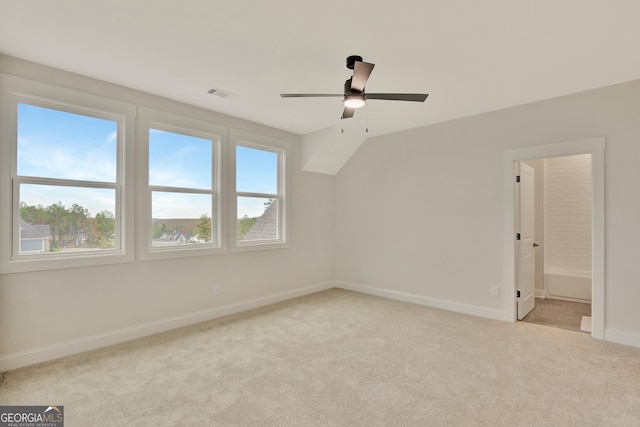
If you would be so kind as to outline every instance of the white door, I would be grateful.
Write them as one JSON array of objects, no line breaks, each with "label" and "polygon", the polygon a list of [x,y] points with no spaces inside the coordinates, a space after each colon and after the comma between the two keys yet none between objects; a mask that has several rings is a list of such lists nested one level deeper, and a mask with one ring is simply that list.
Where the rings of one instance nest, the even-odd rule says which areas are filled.
[{"label": "white door", "polygon": [[517,299],[517,319],[522,320],[535,306],[535,246],[535,192],[535,173],[533,168],[521,162],[517,162],[516,168],[520,181],[516,186],[516,231],[520,236],[520,240],[516,240],[516,255],[517,289],[520,295]]}]

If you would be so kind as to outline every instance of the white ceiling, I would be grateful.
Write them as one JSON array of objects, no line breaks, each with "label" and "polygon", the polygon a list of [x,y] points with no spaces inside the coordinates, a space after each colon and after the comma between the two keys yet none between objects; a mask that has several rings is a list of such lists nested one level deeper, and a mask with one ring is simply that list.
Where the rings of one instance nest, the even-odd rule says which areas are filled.
[{"label": "white ceiling", "polygon": [[[356,114],[357,120],[367,124],[371,136],[406,129],[640,78],[640,0],[436,0],[408,1],[323,0],[311,3],[299,0],[172,0],[58,0],[54,1],[0,0],[0,52],[210,109],[299,134],[305,134],[340,124],[341,98],[280,99],[280,92],[339,93],[351,72],[345,68],[345,57],[355,53],[376,64],[366,89],[370,92],[425,92],[431,94],[424,104],[372,100]],[[227,101],[206,93],[212,87],[238,95]]]}]

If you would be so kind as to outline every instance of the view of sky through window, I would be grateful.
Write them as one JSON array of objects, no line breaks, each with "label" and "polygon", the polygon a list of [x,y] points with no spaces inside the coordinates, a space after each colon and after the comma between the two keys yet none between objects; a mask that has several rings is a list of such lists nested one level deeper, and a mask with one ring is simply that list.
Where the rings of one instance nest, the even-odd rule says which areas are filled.
[{"label": "view of sky through window", "polygon": [[[256,149],[243,146],[237,146],[236,153],[236,191],[247,193],[278,194],[278,155],[274,152]],[[237,216],[239,218],[246,216],[251,218],[261,216],[269,202],[269,198],[243,197],[238,197]]]},{"label": "view of sky through window", "polygon": [[[21,103],[18,106],[18,122],[17,167],[18,175],[35,177],[112,183],[116,181],[117,143],[117,123],[114,121]],[[211,140],[151,128],[149,143],[149,185],[183,188],[212,189],[212,155],[213,145]],[[238,145],[236,152],[236,189],[241,192],[267,194],[277,194],[278,153]],[[78,187],[35,185],[22,185],[20,201],[30,205],[48,206],[60,202],[80,205],[93,215],[106,210],[111,212],[115,211],[113,192],[88,188],[78,191]],[[210,203],[200,196],[166,192],[154,195],[153,216],[161,218],[198,217],[202,214],[211,215]],[[238,203],[238,218],[245,216],[258,217],[264,212],[267,199],[255,198],[241,198]]]},{"label": "view of sky through window", "polygon": [[175,219],[181,219],[188,218],[195,219],[199,218],[203,215],[207,215],[210,219],[212,216],[212,196],[208,194],[174,193],[169,192],[152,192],[152,218]]},{"label": "view of sky through window", "polygon": [[[20,103],[18,109],[17,172],[21,176],[115,183],[116,179],[117,143],[117,122]],[[114,211],[114,197],[105,197],[105,191],[87,189],[79,192],[76,187],[35,185],[21,187],[20,201],[29,204],[48,206],[59,202],[72,201],[89,210],[92,216],[104,210]]]},{"label": "view of sky through window", "polygon": [[170,132],[150,128],[149,143],[149,185],[160,186],[205,189],[212,189],[212,153],[213,145],[211,140]]}]

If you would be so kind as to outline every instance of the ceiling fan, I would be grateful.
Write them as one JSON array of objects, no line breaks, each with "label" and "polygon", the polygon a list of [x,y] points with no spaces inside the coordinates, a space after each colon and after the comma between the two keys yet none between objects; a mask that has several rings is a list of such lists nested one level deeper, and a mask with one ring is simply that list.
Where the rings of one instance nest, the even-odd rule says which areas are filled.
[{"label": "ceiling fan", "polygon": [[365,85],[375,65],[371,63],[363,62],[361,56],[353,55],[347,58],[346,63],[347,68],[353,70],[353,76],[344,82],[344,94],[281,94],[281,98],[320,97],[344,97],[344,102],[345,108],[342,115],[342,119],[353,117],[355,110],[365,105],[365,100],[369,99],[424,102],[429,94],[399,93],[365,93]]}]

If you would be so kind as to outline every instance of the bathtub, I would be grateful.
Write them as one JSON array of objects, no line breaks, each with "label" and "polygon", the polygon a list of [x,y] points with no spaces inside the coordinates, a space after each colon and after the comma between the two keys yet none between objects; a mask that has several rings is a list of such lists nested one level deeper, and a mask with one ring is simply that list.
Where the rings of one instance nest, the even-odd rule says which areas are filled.
[{"label": "bathtub", "polygon": [[558,269],[554,268],[545,270],[544,275],[544,286],[546,297],[581,302],[591,302],[592,277],[590,271],[583,271],[564,269]]}]

